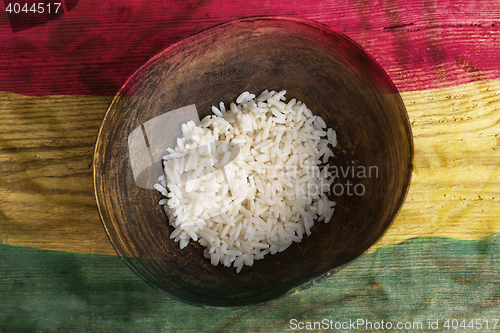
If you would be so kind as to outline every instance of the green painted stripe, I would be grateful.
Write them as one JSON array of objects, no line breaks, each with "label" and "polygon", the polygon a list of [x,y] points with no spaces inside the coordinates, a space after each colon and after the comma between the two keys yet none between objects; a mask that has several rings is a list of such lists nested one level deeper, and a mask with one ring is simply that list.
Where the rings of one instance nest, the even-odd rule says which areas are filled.
[{"label": "green painted stripe", "polygon": [[494,234],[476,241],[439,238],[417,238],[363,255],[339,272],[323,278],[272,302],[240,308],[202,308],[184,304],[174,300],[152,288],[136,276],[119,257],[91,254],[67,253],[4,245],[0,245],[0,332],[204,332],[219,331],[237,332],[250,331],[282,332],[291,329],[290,320],[296,319],[298,323],[329,321],[338,322],[361,319],[376,322],[422,322],[425,329],[429,319],[438,320],[442,331],[448,331],[443,325],[445,319],[473,319],[492,320],[500,316],[500,234]]}]

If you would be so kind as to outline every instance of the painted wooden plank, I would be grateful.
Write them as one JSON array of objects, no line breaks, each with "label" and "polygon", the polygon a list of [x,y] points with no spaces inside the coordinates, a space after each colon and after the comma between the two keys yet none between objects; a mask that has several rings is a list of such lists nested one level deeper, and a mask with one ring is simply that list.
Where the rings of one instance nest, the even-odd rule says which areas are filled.
[{"label": "painted wooden plank", "polygon": [[94,146],[100,123],[110,101],[110,97],[57,96],[33,97],[29,98],[13,94],[2,94],[0,98],[0,192],[2,199],[0,203],[0,242],[6,244],[23,244],[27,246],[45,248],[54,250],[111,254],[115,253],[105,233],[98,214],[94,198],[91,167]]},{"label": "painted wooden plank", "polygon": [[[491,325],[500,312],[498,281],[500,277],[500,237],[496,234],[483,239],[472,241],[437,238],[415,239],[395,246],[379,248],[375,253],[365,254],[339,272],[309,284],[271,302],[236,308],[195,307],[174,300],[151,287],[137,277],[118,257],[112,256],[67,253],[0,245],[0,267],[3,275],[0,281],[0,332],[253,332],[297,332],[301,326],[326,321],[330,326],[323,331],[338,332],[342,331],[429,332],[429,322],[439,321],[439,332],[448,331],[444,326],[447,320],[481,320],[484,326],[486,319]],[[383,322],[394,325],[392,330],[371,329],[368,323]],[[397,329],[397,323],[422,323],[422,329]],[[354,329],[341,330],[335,327],[349,321],[361,324]]]},{"label": "painted wooden plank", "polygon": [[476,239],[494,233],[500,232],[500,155],[500,85],[498,81],[484,81],[450,88],[424,91],[406,92],[402,94],[411,120],[415,146],[414,167],[410,188],[405,204],[397,218],[384,236],[373,248],[398,242],[409,238],[434,236],[464,239]]},{"label": "painted wooden plank", "polygon": [[[74,252],[114,254],[100,222],[93,195],[91,164],[94,143],[101,119],[110,101],[109,97],[63,96],[29,97],[4,92],[0,100],[0,192],[3,200],[0,204],[0,243]],[[414,173],[406,202],[393,224],[383,237],[372,249],[400,242],[408,238],[436,236],[463,239],[478,239],[487,235],[500,232],[500,197],[498,193],[500,174],[500,81],[480,81],[471,84],[442,89],[408,92],[402,94],[412,123],[415,144]]]},{"label": "painted wooden plank", "polygon": [[240,2],[227,0],[172,2],[130,1],[126,3],[116,0],[109,1],[91,0],[81,2],[70,12],[43,25],[15,33],[11,31],[6,14],[0,12],[0,91],[20,93],[26,95],[50,95],[67,94],[112,96],[132,73],[152,56],[173,43],[200,31],[231,20],[252,16],[277,15],[317,21],[344,33],[359,43],[380,62],[401,91],[439,88],[468,83],[478,79],[498,79],[500,58],[500,8],[495,0],[477,2],[448,0],[437,3],[422,2],[416,0],[403,2],[389,1],[284,1],[249,0],[243,6]]}]

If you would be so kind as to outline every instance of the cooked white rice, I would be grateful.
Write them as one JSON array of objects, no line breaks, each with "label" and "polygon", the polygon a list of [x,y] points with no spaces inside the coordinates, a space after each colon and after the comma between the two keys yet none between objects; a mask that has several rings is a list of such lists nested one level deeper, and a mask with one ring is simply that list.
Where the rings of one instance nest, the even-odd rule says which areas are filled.
[{"label": "cooked white rice", "polygon": [[254,260],[262,259],[266,254],[274,254],[285,250],[294,242],[300,242],[304,235],[310,235],[314,221],[323,221],[327,223],[331,220],[335,203],[327,198],[326,194],[334,180],[328,170],[328,164],[321,168],[334,154],[330,148],[336,146],[337,140],[335,130],[328,128],[322,118],[315,115],[302,103],[293,99],[286,103],[285,92],[266,91],[257,96],[244,91],[227,110],[221,101],[218,107],[212,106],[213,115],[205,117],[198,127],[191,121],[182,125],[183,137],[178,139],[176,149],[167,149],[168,154],[163,159],[164,175],[159,178],[155,188],[165,196],[159,203],[164,206],[170,223],[175,229],[170,236],[184,249],[191,239],[206,247],[204,254],[214,266],[220,263],[228,267],[234,266],[238,273],[245,264],[251,266]]}]

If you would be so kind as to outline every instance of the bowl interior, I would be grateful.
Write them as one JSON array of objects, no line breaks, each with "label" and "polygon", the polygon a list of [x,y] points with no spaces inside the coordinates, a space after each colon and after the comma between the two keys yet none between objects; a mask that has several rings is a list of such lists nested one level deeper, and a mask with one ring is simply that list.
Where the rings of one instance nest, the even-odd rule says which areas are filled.
[{"label": "bowl interior", "polygon": [[[410,126],[404,105],[392,82],[382,68],[356,44],[346,37],[316,23],[276,18],[255,18],[237,21],[213,28],[182,41],[164,50],[139,69],[127,82],[113,101],[104,118],[95,149],[94,176],[96,198],[104,226],[117,252],[137,274],[149,283],[176,298],[190,303],[223,306],[250,304],[276,298],[289,290],[348,262],[368,249],[388,228],[404,200],[411,176],[413,147]],[[252,267],[245,266],[238,275],[233,267],[213,266],[203,256],[203,248],[195,241],[182,250],[169,236],[173,229],[168,223],[162,208],[158,205],[161,195],[155,190],[141,188],[134,182],[126,140],[132,131],[147,121],[168,111],[195,104],[201,118],[210,113],[210,106],[222,101],[227,105],[245,90],[257,94],[264,90],[287,90],[287,100],[294,98],[303,102],[337,132],[338,142],[332,164],[338,175],[328,196],[337,203],[331,223],[316,222],[311,235],[281,253],[256,261]]]}]

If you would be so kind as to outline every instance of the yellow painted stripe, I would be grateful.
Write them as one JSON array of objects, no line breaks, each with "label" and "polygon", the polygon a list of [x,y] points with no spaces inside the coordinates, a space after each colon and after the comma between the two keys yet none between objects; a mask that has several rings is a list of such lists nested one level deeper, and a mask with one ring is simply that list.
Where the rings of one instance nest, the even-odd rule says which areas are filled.
[{"label": "yellow painted stripe", "polygon": [[404,205],[394,222],[386,233],[370,250],[374,251],[377,247],[390,245],[415,237],[443,237],[467,240],[477,239],[500,231],[500,81],[483,81],[445,89],[407,92],[401,94],[406,106],[412,125],[415,149],[414,170],[409,192]]},{"label": "yellow painted stripe", "polygon": [[92,164],[93,149],[100,124],[112,97],[80,96],[54,96],[28,97],[11,93],[0,93],[0,243],[61,251],[88,253],[115,254],[100,221],[93,193]]},{"label": "yellow painted stripe", "polygon": [[[0,227],[0,243],[71,252],[115,254],[100,222],[93,196],[91,164],[93,148],[99,125],[111,98],[84,96],[60,96],[28,97],[10,93],[0,93]],[[500,232],[500,81],[479,81],[451,88],[401,93],[412,123],[415,147],[414,173],[406,202],[389,230],[369,251],[416,237],[445,237],[469,240]]]}]

